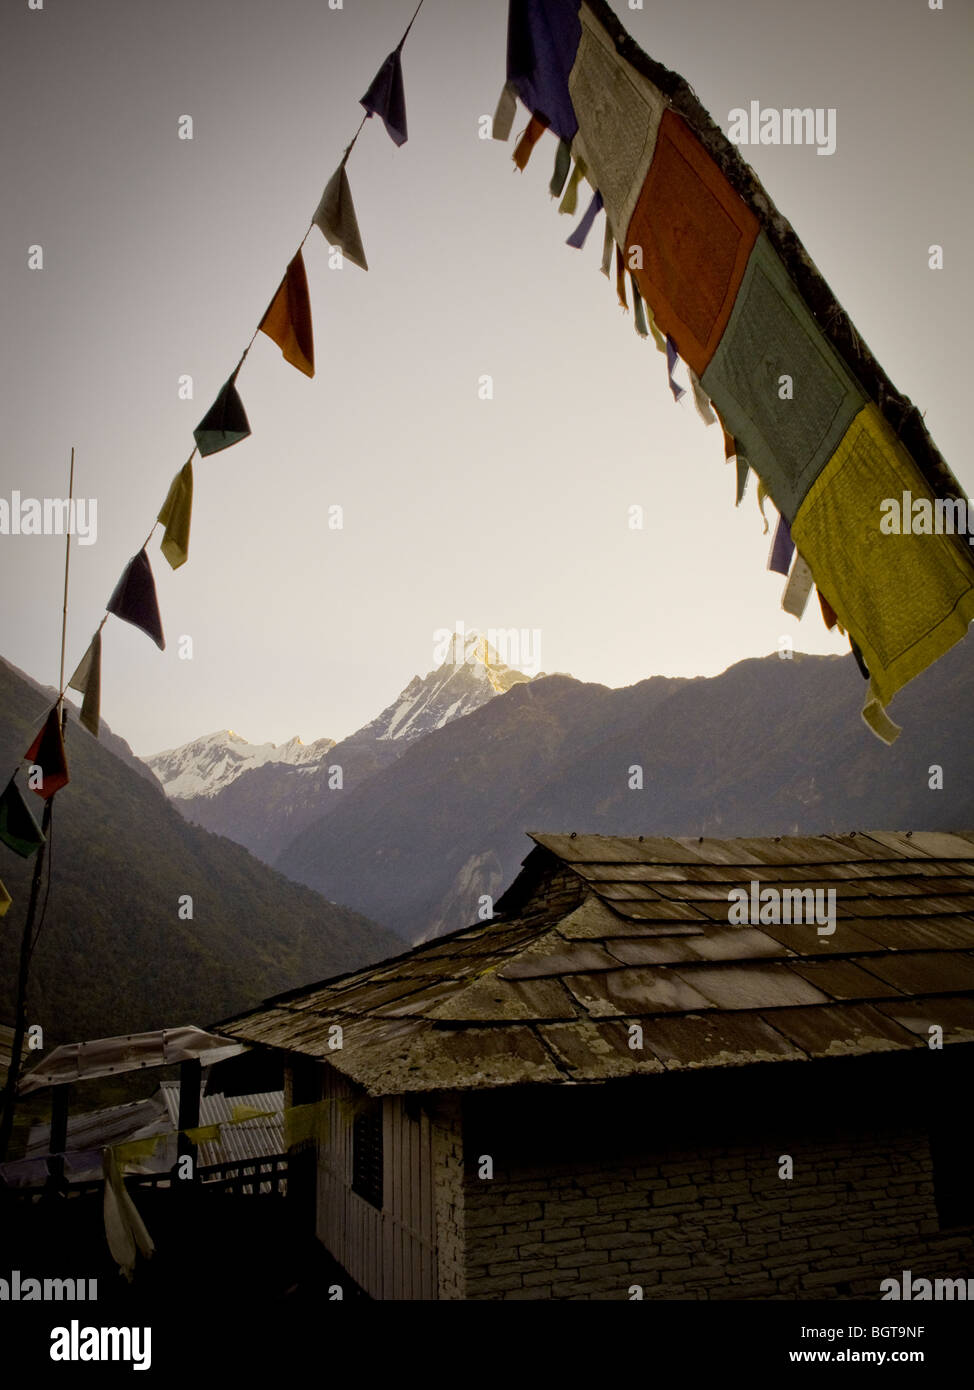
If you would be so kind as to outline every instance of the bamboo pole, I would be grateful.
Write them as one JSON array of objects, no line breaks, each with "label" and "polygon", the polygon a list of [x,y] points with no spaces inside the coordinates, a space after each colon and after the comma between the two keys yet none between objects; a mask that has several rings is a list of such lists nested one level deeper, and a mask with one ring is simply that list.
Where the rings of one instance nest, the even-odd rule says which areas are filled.
[{"label": "bamboo pole", "polygon": [[[26,1013],[31,958],[35,943],[35,923],[52,816],[53,795],[45,800],[41,827],[44,839],[35,856],[27,913],[21,944],[11,1062],[3,1095],[3,1113],[0,1119],[0,1162],[6,1161],[11,1137],[22,1063],[23,1044],[27,1026]],[[66,731],[67,713],[63,706],[64,673],[74,475],[75,450],[72,446],[69,477],[69,507],[66,540],[60,656],[60,666],[58,707],[63,737]]]}]

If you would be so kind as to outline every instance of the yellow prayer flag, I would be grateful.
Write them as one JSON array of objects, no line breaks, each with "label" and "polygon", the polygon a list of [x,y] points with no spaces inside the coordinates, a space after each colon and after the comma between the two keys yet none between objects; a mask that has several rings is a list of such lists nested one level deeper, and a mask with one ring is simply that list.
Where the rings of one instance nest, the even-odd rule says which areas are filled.
[{"label": "yellow prayer flag", "polygon": [[264,1110],[248,1105],[233,1105],[231,1115],[231,1122],[237,1124],[249,1120],[265,1117],[273,1117],[276,1112],[272,1110]]},{"label": "yellow prayer flag", "polygon": [[183,1133],[194,1145],[206,1142],[219,1142],[221,1131],[220,1123],[186,1129]]},{"label": "yellow prayer flag", "polygon": [[101,637],[100,628],[95,633],[84,656],[68,683],[68,687],[81,693],[83,697],[80,722],[94,737],[98,738],[100,725]]},{"label": "yellow prayer flag", "polygon": [[191,459],[183,467],[173,480],[157,519],[166,528],[161,544],[161,551],[173,569],[180,567],[188,558],[193,492],[193,470]]},{"label": "yellow prayer flag", "polygon": [[[925,501],[930,514],[936,514],[935,500],[927,481],[872,402],[855,417],[838,448],[811,487],[791,526],[793,539],[838,618],[859,647],[871,677],[863,718],[884,741],[891,742],[895,728],[882,712],[898,690],[935,661],[964,636],[974,615],[974,567],[962,552],[959,537],[945,533],[916,532],[906,500]],[[890,502],[896,502],[897,526],[889,524]],[[898,517],[901,500],[907,515]]]},{"label": "yellow prayer flag", "polygon": [[164,1135],[155,1135],[144,1138],[127,1141],[121,1144],[113,1146],[116,1159],[120,1165],[126,1162],[141,1162],[153,1156]]},{"label": "yellow prayer flag", "polygon": [[313,1102],[307,1104],[286,1108],[284,1112],[286,1147],[291,1148],[301,1143],[316,1140],[324,1113],[323,1102]]}]

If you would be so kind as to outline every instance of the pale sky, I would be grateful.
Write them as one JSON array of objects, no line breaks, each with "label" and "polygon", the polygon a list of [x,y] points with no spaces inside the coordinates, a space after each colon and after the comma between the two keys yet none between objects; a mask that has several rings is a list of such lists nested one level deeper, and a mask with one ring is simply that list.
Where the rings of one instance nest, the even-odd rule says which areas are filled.
[{"label": "pale sky", "polygon": [[[373,716],[433,660],[434,630],[454,626],[540,630],[542,668],[618,687],[657,674],[715,674],[738,659],[771,651],[786,632],[803,651],[847,651],[810,606],[801,626],[783,613],[752,486],[738,511],[719,432],[669,395],[662,356],[637,337],[600,270],[602,218],[581,253],[564,244],[577,219],[560,217],[547,192],[556,141],[544,136],[523,176],[512,171],[512,145],[478,139],[478,119],[492,113],[505,76],[506,0],[426,0],[403,51],[409,142],[398,150],[375,119],[364,130],[347,165],[370,269],[331,270],[317,229],[305,249],[316,335],[317,377],[308,381],[260,334],[237,381],[254,433],[237,446],[197,463],[190,562],[173,574],[153,540],[150,552],[168,645],[163,655],[138,631],[110,618],[104,639],[103,716],[138,752],[151,753],[225,726],[254,741],[344,736]],[[358,100],[408,22],[415,0],[273,0],[87,0],[84,5],[6,0],[0,19],[0,293],[2,297],[0,495],[65,496],[70,446],[77,446],[76,495],[98,499],[97,543],[73,547],[67,669],[78,663],[124,563],[140,548],[199,422],[253,332],[361,116]],[[956,0],[931,13],[925,0],[686,0],[634,10],[615,0],[614,9],[646,52],[681,73],[725,131],[732,107],[835,107],[837,150],[754,146],[742,150],[895,384],[924,410],[931,434],[969,496],[974,480],[965,420],[971,293],[969,270],[972,9]],[[46,683],[57,682],[64,540],[0,535],[1,654]],[[944,244],[945,270],[928,270],[927,247]],[[180,373],[194,375],[195,400],[176,398]],[[344,507],[344,531],[326,529],[329,505]],[[645,530],[628,530],[629,505],[645,507]],[[44,246],[44,270],[26,268],[30,245]],[[477,399],[482,373],[494,377],[494,400]],[[176,138],[181,115],[193,116],[194,140]],[[178,659],[180,635],[193,636],[194,659]]]}]

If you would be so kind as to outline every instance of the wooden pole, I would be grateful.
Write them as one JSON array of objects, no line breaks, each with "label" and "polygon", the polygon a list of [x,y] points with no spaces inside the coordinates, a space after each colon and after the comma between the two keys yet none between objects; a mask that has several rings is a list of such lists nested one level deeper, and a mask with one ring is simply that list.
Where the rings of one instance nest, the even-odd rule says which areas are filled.
[{"label": "wooden pole", "polygon": [[[180,1080],[178,1118],[177,1159],[176,1174],[179,1174],[179,1160],[188,1155],[192,1162],[192,1185],[197,1183],[198,1150],[196,1146],[183,1131],[196,1128],[199,1124],[202,1077],[202,1067],[199,1059],[192,1059],[182,1063],[180,1067]],[[178,1189],[182,1184],[177,1180],[174,1184]]]},{"label": "wooden pole", "polygon": [[45,802],[42,823],[42,832],[45,838],[36,853],[27,914],[21,945],[13,1044],[11,1062],[4,1094],[4,1108],[0,1128],[0,1163],[6,1161],[13,1124],[16,1096],[21,1070],[21,1057],[26,1029],[26,1000],[35,921],[50,823],[53,797]]},{"label": "wooden pole", "polygon": [[64,688],[64,672],[66,637],[71,529],[72,519],[75,450],[72,445],[71,454],[69,480],[69,519],[66,531],[66,542],[61,639],[60,662],[60,674],[58,686],[59,696],[59,708],[61,703],[60,694]]},{"label": "wooden pole", "polygon": [[53,1087],[51,1105],[50,1153],[56,1156],[49,1162],[49,1185],[51,1190],[55,1192],[61,1189],[64,1179],[64,1153],[67,1147],[67,1127],[71,1084],[65,1083]]},{"label": "wooden pole", "polygon": [[[26,1032],[26,1014],[30,964],[34,944],[35,922],[52,816],[53,795],[45,800],[41,829],[45,839],[35,856],[27,914],[21,943],[12,1058],[3,1097],[3,1113],[0,1119],[0,1162],[6,1161],[12,1132],[21,1068],[23,1043]],[[75,451],[72,445],[69,476],[69,507],[66,541],[60,657],[59,699],[58,707],[64,737],[67,720],[61,696],[63,692],[72,515]]]}]

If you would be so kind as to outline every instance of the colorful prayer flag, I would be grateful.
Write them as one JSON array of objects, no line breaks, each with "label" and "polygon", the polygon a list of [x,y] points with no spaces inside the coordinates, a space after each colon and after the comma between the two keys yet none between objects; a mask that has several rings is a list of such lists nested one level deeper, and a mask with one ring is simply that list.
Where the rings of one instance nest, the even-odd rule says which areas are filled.
[{"label": "colorful prayer flag", "polygon": [[512,158],[517,168],[523,172],[529,160],[535,146],[547,128],[543,121],[533,115],[521,136],[512,154]]},{"label": "colorful prayer flag", "polygon": [[165,644],[154,581],[148,557],[144,548],[131,559],[119,580],[107,606],[107,611],[137,627],[153,640],[161,650],[165,650]]},{"label": "colorful prayer flag", "polygon": [[70,781],[63,739],[60,710],[55,705],[51,710],[44,724],[24,756],[26,760],[41,771],[40,785],[31,787],[42,799],[47,800]]},{"label": "colorful prayer flag", "polygon": [[0,840],[21,857],[28,858],[45,842],[45,835],[35,820],[13,776],[0,797]]},{"label": "colorful prayer flag", "polygon": [[813,582],[811,570],[800,554],[796,552],[794,563],[783,594],[781,603],[782,609],[798,619],[802,619]]},{"label": "colorful prayer flag", "polygon": [[314,348],[309,291],[302,253],[299,249],[289,264],[280,286],[260,325],[260,329],[279,346],[285,359],[309,377],[314,377]]},{"label": "colorful prayer flag", "polygon": [[157,519],[166,528],[161,544],[161,551],[173,569],[179,568],[188,558],[193,492],[193,470],[191,459],[183,467],[173,480]]},{"label": "colorful prayer flag", "polygon": [[661,330],[678,344],[681,357],[700,375],[711,399],[720,404],[720,397],[703,377],[730,318],[758,230],[758,219],[735,191],[685,121],[668,108],[660,122],[653,157],[630,222],[625,247],[630,263],[636,247],[640,247],[641,268],[633,268],[643,297],[652,310]]},{"label": "colorful prayer flag", "polygon": [[206,456],[222,450],[249,436],[251,431],[243,405],[235,386],[236,370],[221,389],[214,403],[194,431],[194,437],[201,456]]},{"label": "colorful prayer flag", "polygon": [[674,399],[677,403],[685,393],[685,389],[677,383],[674,374],[679,358],[676,346],[671,337],[667,334],[666,343],[666,352],[668,383]]},{"label": "colorful prayer flag", "polygon": [[949,534],[885,534],[880,525],[884,499],[901,497],[904,492],[933,500],[929,485],[876,406],[870,403],[857,415],[836,452],[813,483],[792,524],[792,536],[818,582],[824,586],[838,621],[857,643],[872,679],[863,718],[881,738],[889,736],[884,708],[899,690],[964,636],[974,615],[974,572],[961,553],[956,537]]},{"label": "colorful prayer flag", "polygon": [[583,159],[604,199],[608,219],[618,241],[625,244],[630,221],[654,153],[658,131],[666,103],[662,93],[619,54],[612,38],[586,5],[581,7],[581,39],[568,81],[571,100],[579,127],[573,145],[575,155]]},{"label": "colorful prayer flag", "polygon": [[0,918],[4,917],[12,903],[12,899],[4,884],[0,880]]},{"label": "colorful prayer flag", "polygon": [[790,529],[787,521],[784,516],[779,515],[772,543],[768,564],[768,570],[787,576],[791,567],[791,562],[795,547],[791,537]]},{"label": "colorful prayer flag", "polygon": [[318,226],[328,243],[339,247],[344,256],[364,270],[368,268],[346,171],[347,154],[326,186],[313,219],[314,224]]},{"label": "colorful prayer flag", "polygon": [[83,695],[80,722],[95,738],[99,736],[100,718],[101,642],[101,633],[99,629],[94,635],[88,649],[68,683],[68,688],[75,690]]},{"label": "colorful prayer flag", "polygon": [[814,481],[834,452],[865,399],[861,388],[825,337],[794,285],[765,233],[757,238],[726,330],[701,382],[706,392],[720,403],[722,417],[739,442],[779,511],[790,521]]},{"label": "colorful prayer flag", "polygon": [[509,11],[507,58],[507,77],[528,110],[537,116],[561,138],[572,142],[579,127],[569,88],[569,78],[581,39],[580,0],[512,0]]},{"label": "colorful prayer flag", "polygon": [[492,126],[492,139],[504,142],[509,138],[516,112],[516,91],[513,84],[509,80],[504,86],[500,95],[493,119]]},{"label": "colorful prayer flag", "polygon": [[360,101],[370,117],[375,113],[380,116],[390,137],[400,147],[407,141],[407,123],[401,63],[401,47],[387,56],[366,93]]},{"label": "colorful prayer flag", "polygon": [[599,212],[603,206],[602,197],[599,192],[595,192],[584,216],[574,231],[567,239],[567,244],[576,249],[582,248]]}]

